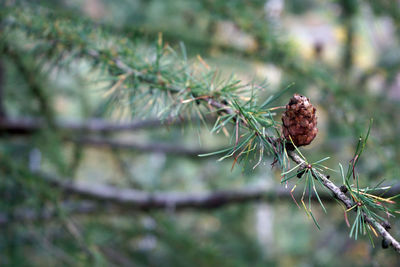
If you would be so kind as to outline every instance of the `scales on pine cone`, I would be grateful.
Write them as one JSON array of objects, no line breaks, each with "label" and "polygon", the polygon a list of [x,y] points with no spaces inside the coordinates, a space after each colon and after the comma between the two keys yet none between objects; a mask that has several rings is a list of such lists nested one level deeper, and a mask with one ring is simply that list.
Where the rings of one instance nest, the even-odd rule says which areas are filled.
[{"label": "scales on pine cone", "polygon": [[286,106],[286,110],[282,116],[283,127],[282,128],[283,134],[286,140],[291,144],[290,138],[291,138],[295,146],[302,146],[310,144],[315,137],[318,131],[317,126],[316,128],[317,123],[316,110],[310,102],[308,98],[299,94],[295,94],[290,100]]}]

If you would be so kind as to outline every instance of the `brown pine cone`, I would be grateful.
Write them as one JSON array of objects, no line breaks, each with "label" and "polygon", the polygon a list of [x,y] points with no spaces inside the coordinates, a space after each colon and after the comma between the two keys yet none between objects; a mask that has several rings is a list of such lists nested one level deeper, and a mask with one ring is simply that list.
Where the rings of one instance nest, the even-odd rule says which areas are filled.
[{"label": "brown pine cone", "polygon": [[310,144],[315,137],[318,131],[317,126],[316,108],[310,103],[308,98],[299,94],[295,94],[290,100],[286,106],[286,110],[282,116],[283,127],[282,128],[285,139],[290,143],[290,137],[292,138],[293,142],[296,146],[302,146]]}]

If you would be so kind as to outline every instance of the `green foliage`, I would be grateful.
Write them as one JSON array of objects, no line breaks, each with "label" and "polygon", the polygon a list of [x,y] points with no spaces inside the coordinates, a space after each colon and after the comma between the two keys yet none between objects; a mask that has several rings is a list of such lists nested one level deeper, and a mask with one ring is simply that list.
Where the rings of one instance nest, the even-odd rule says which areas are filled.
[{"label": "green foliage", "polygon": [[[345,45],[349,59],[343,58],[347,65],[326,63],[315,58],[307,60],[289,39],[285,29],[266,16],[265,1],[239,1],[205,0],[194,2],[179,0],[132,1],[99,1],[107,12],[99,17],[88,17],[84,1],[6,1],[0,5],[0,67],[5,66],[4,97],[0,93],[0,101],[5,102],[8,115],[43,118],[43,129],[30,135],[16,137],[5,131],[0,144],[0,194],[6,198],[0,204],[0,220],[6,220],[5,235],[0,237],[0,265],[22,266],[43,265],[87,266],[92,265],[184,266],[189,263],[204,266],[326,265],[333,264],[328,260],[344,254],[340,247],[355,247],[364,242],[360,235],[367,235],[373,242],[375,231],[363,220],[366,214],[380,224],[395,215],[397,208],[393,202],[394,197],[387,198],[381,193],[390,189],[381,182],[374,187],[369,186],[376,177],[384,177],[389,181],[398,176],[399,130],[393,123],[398,120],[398,103],[383,94],[378,96],[367,89],[371,80],[383,71],[386,85],[392,84],[398,72],[398,58],[388,55],[379,56],[377,65],[365,70],[354,66],[354,44],[348,39]],[[63,205],[86,200],[72,198],[45,182],[34,172],[38,169],[54,173],[60,177],[71,176],[69,181],[84,179],[88,182],[112,184],[116,187],[150,191],[175,190],[193,191],[238,188],[270,182],[268,175],[288,187],[294,201],[322,231],[316,233],[300,220],[295,210],[281,212],[275,203],[268,205],[274,216],[267,245],[263,244],[254,218],[259,208],[255,205],[239,205],[212,212],[195,211],[176,213],[173,209],[159,212],[134,212],[102,202],[100,211],[74,214]],[[280,129],[280,111],[287,95],[294,90],[311,95],[322,115],[322,140],[310,150],[294,149],[304,162],[292,167]],[[162,141],[175,145],[214,144],[212,152],[202,154],[204,161],[199,162],[157,153],[146,156],[130,151],[125,153],[117,149],[96,151],[75,141],[89,135],[133,141],[140,143]],[[72,133],[59,127],[60,118],[84,119],[94,117],[117,119],[159,118],[165,122],[188,119],[191,126],[180,129],[170,126],[151,132],[119,134],[90,133],[85,130]],[[345,210],[345,219],[337,216],[329,201],[323,201],[323,178],[316,173],[332,173],[332,181],[340,175],[354,206]],[[360,138],[346,172],[333,170],[332,163],[351,156],[350,139],[364,129],[364,121],[373,116],[377,120],[368,143],[371,154],[363,153],[371,128],[365,138]],[[247,49],[218,39],[217,24],[227,22],[233,24],[236,31],[251,37],[255,45]],[[358,1],[336,1],[329,4],[342,11],[341,18],[333,23],[343,23],[348,37],[354,25],[344,23],[363,14]],[[254,77],[253,62],[272,65],[283,74],[277,86],[269,84],[263,78]],[[298,1],[289,1],[283,12],[300,15],[326,9],[319,1],[308,1],[300,7]],[[388,14],[397,26],[399,19],[392,4],[369,2],[374,14]],[[235,59],[253,67],[229,76],[234,63],[223,64],[221,58]],[[16,214],[27,212],[39,213],[51,211],[50,219],[20,220]],[[348,231],[338,228],[348,222],[347,213],[354,211],[353,222]],[[359,243],[344,244],[348,232]],[[290,240],[283,240],[272,232],[285,232]],[[334,228],[335,239],[326,239],[330,228]],[[32,157],[38,150],[41,158],[36,165]],[[296,206],[278,199],[285,209]],[[294,195],[296,188],[300,191],[300,206]],[[355,261],[350,251],[346,259],[351,263]],[[207,157],[219,155],[219,163]],[[314,247],[325,247],[325,252],[317,251]],[[237,171],[236,164],[241,164],[243,172]],[[300,252],[293,250],[297,246],[302,246]],[[364,175],[360,179],[356,167]],[[274,169],[266,168],[272,162]]]}]

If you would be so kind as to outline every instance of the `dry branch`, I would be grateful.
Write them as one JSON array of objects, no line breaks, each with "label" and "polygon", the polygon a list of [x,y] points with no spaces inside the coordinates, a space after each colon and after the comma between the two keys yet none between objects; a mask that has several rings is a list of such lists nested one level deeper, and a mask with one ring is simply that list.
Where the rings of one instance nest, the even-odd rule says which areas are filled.
[{"label": "dry branch", "polygon": [[[181,156],[196,157],[200,154],[206,154],[212,151],[196,148],[189,148],[177,145],[162,143],[142,143],[130,141],[131,142],[106,138],[92,137],[84,137],[78,138],[66,137],[67,140],[86,145],[97,147],[104,147],[118,149],[135,150],[151,152],[156,152]],[[57,123],[57,125],[60,129],[65,131],[86,132],[104,132],[133,131],[148,128],[167,126],[172,124],[176,125],[185,122],[185,120],[179,120],[169,119],[164,121],[157,119],[143,120],[131,122],[118,123],[97,119],[93,119],[81,122],[66,121]],[[30,134],[43,129],[46,127],[43,120],[30,118],[20,118],[16,119],[4,118],[0,118],[0,133],[6,133],[10,135]]]},{"label": "dry branch", "polygon": [[[186,120],[182,120],[170,118],[170,119],[163,120],[157,119],[141,120],[130,122],[120,122],[120,123],[108,121],[100,119],[92,119],[80,122],[72,121],[64,121],[56,122],[56,125],[59,129],[67,131],[96,132],[132,131],[147,128],[159,127],[164,125],[177,124],[183,123]],[[28,118],[0,118],[0,133],[17,134],[29,134],[47,127],[42,119]]]},{"label": "dry branch", "polygon": [[[83,199],[78,202],[65,202],[60,206],[65,212],[75,214],[107,213],[123,211],[127,209],[147,211],[157,209],[170,209],[174,210],[197,209],[211,209],[220,208],[228,205],[262,201],[267,201],[271,202],[279,200],[292,201],[292,197],[289,190],[282,187],[281,186],[267,189],[253,188],[249,188],[234,190],[225,190],[212,192],[194,193],[164,192],[147,192],[133,189],[119,188],[114,186],[80,182],[75,182],[59,178],[40,172],[37,176],[54,186],[60,189],[65,195],[73,195]],[[56,215],[56,211],[52,209],[43,210],[41,213],[28,209],[14,211],[13,218],[19,221],[26,221],[45,220],[50,219]],[[400,190],[400,186],[396,186],[385,193],[385,198],[399,194]],[[337,198],[348,198],[342,195],[340,190],[327,179],[323,182],[327,184],[338,193]],[[322,191],[319,195],[322,200],[329,202],[334,200],[331,194]],[[0,225],[5,224],[11,221],[8,215],[0,213]],[[379,233],[380,233],[390,240],[390,236],[376,226]],[[298,198],[302,196],[298,191],[294,192],[294,197]],[[290,155],[296,162],[300,162],[296,155]],[[316,195],[312,195],[312,200],[317,201]],[[385,192],[377,191],[378,195]]]},{"label": "dry branch", "polygon": [[39,177],[45,180],[49,183],[61,189],[64,193],[76,195],[88,199],[97,200],[124,206],[134,209],[142,210],[159,209],[181,209],[194,208],[209,209],[221,207],[228,204],[249,202],[264,199],[290,198],[289,192],[283,188],[269,190],[252,188],[236,190],[231,190],[203,193],[153,192],[148,192],[132,189],[120,188],[113,186],[96,184],[90,183],[66,181],[43,173],[38,173]]}]

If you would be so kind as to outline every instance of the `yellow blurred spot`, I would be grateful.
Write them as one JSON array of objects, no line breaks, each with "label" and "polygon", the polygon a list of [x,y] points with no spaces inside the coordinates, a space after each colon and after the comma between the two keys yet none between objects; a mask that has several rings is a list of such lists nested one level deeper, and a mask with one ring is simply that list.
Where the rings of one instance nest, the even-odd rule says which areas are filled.
[{"label": "yellow blurred spot", "polygon": [[335,27],[334,30],[334,35],[339,42],[344,42],[346,39],[346,32],[344,28],[342,27]]}]

